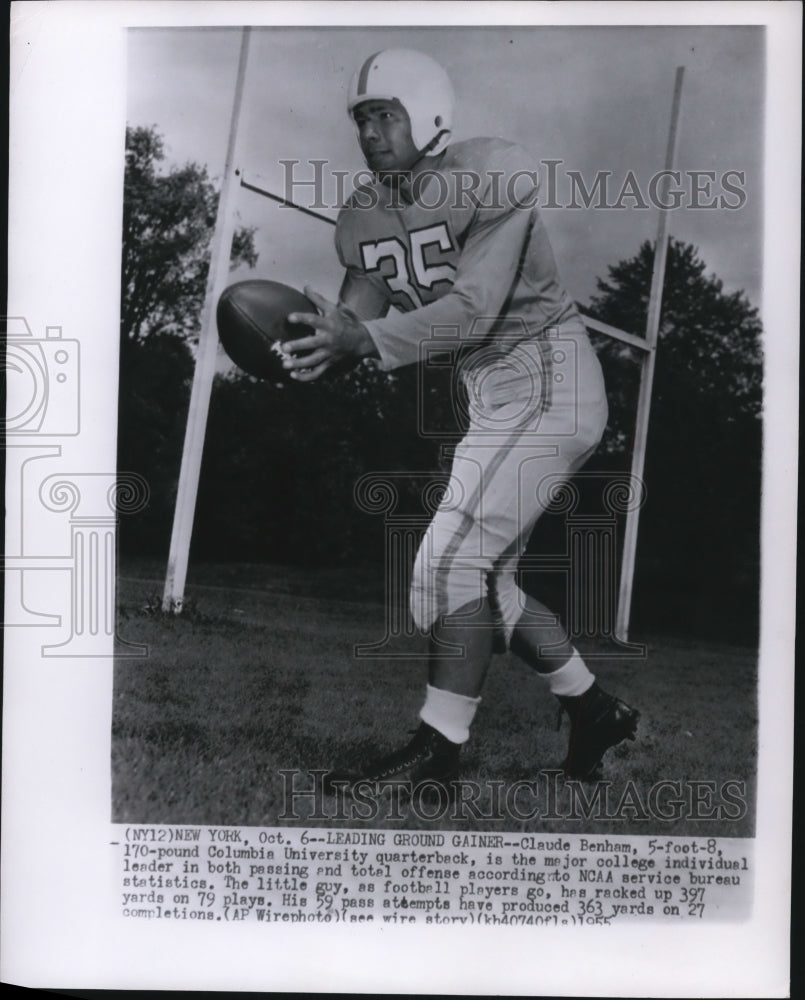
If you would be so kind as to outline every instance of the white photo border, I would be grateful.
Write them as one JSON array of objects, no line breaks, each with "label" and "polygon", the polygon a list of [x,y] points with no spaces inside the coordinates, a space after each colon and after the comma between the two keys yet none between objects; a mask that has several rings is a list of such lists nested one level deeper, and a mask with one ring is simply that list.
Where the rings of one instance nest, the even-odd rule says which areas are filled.
[{"label": "white photo border", "polygon": [[115,430],[118,315],[127,28],[136,26],[278,24],[681,24],[766,25],[768,43],[763,307],[766,358],[760,714],[755,908],[751,920],[739,925],[702,924],[658,929],[640,925],[573,929],[480,929],[312,927],[205,927],[125,922],[119,915],[116,869],[103,850],[110,838],[109,797],[112,661],[42,661],[30,629],[6,630],[3,796],[2,980],[27,986],[62,988],[451,993],[546,995],[781,996],[787,995],[793,715],[796,495],[792,486],[796,469],[798,368],[801,7],[795,3],[496,3],[120,3],[15,3],[12,10],[9,316],[25,316],[34,332],[56,324],[82,345],[82,428],[79,438],[64,441],[61,460],[67,466],[104,472],[115,469]]}]

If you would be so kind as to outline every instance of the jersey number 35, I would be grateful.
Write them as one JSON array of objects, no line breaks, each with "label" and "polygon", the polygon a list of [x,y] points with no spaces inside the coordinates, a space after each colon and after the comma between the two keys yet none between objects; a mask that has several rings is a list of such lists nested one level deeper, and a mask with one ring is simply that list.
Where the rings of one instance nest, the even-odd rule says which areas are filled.
[{"label": "jersey number 35", "polygon": [[448,262],[426,263],[426,249],[436,246],[440,252],[447,253],[455,251],[447,225],[443,222],[422,229],[410,231],[408,235],[410,246],[406,247],[400,238],[396,236],[372,242],[363,242],[360,247],[364,269],[368,273],[380,270],[384,261],[389,260],[393,261],[393,271],[381,275],[392,292],[405,297],[410,304],[409,308],[419,308],[424,304],[422,292],[430,292],[438,282],[453,283],[456,271],[455,267]]}]

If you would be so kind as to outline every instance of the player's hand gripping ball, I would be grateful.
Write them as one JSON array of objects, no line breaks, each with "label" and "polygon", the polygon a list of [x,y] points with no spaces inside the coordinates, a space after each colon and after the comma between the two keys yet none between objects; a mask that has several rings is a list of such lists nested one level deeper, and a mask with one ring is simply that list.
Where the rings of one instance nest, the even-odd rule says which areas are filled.
[{"label": "player's hand gripping ball", "polygon": [[227,354],[234,363],[246,373],[260,378],[277,382],[292,383],[289,372],[283,366],[284,355],[280,344],[314,334],[314,330],[308,325],[287,322],[290,313],[317,313],[315,305],[302,293],[287,285],[269,280],[253,279],[233,284],[224,290],[217,305],[217,323],[220,340]]}]

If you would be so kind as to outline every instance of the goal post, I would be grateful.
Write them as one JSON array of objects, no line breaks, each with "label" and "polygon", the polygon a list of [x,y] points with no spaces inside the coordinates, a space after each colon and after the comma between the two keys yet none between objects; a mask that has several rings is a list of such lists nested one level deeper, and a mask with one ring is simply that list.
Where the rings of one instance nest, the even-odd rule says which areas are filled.
[{"label": "goal post", "polygon": [[[644,473],[649,421],[668,245],[667,226],[668,210],[660,207],[647,316],[645,340],[645,354],[642,362],[631,470],[632,478],[642,483]],[[620,585],[616,623],[616,634],[623,639],[627,639],[630,622],[640,509],[641,504],[633,504],[627,512],[621,561]],[[662,194],[665,195],[675,161],[684,67],[677,67],[676,71],[665,163]]]},{"label": "goal post", "polygon": [[[334,219],[282,197],[267,189],[258,174],[246,174],[236,169],[235,158],[249,43],[249,28],[243,28],[231,123],[223,180],[214,233],[210,269],[201,322],[201,330],[180,472],[168,565],[163,596],[163,610],[179,613],[182,608],[209,404],[215,370],[218,338],[215,326],[215,305],[226,284],[234,232],[234,207],[237,190],[241,188],[299,211],[332,226]],[[624,331],[582,313],[582,318],[587,328],[643,352],[631,467],[632,480],[642,481],[645,464],[648,429],[667,251],[667,210],[660,208],[645,337]],[[627,642],[632,601],[640,504],[633,504],[627,512],[622,553],[615,633],[617,639]],[[675,158],[684,67],[677,67],[663,180],[666,188]]]},{"label": "goal post", "polygon": [[215,305],[227,282],[235,225],[236,173],[236,152],[250,39],[250,28],[244,27],[242,33],[231,120],[222,181],[212,242],[210,263],[205,296],[201,317],[199,339],[182,455],[167,569],[162,602],[162,610],[178,612],[182,610],[189,555],[209,406],[216,365],[218,339],[215,321]]}]

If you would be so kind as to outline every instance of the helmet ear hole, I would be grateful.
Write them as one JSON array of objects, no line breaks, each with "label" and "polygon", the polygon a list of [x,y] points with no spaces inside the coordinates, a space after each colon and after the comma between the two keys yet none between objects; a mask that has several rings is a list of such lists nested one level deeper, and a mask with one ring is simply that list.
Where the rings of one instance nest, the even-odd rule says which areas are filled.
[{"label": "helmet ear hole", "polygon": [[434,120],[434,123],[436,127],[441,127],[443,120],[441,115],[437,115]]}]

